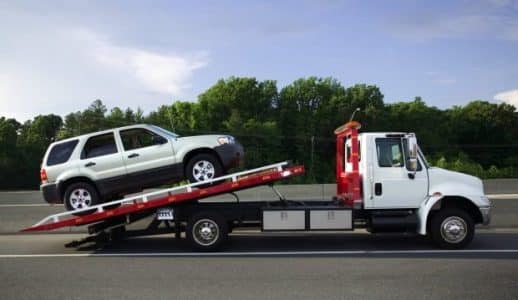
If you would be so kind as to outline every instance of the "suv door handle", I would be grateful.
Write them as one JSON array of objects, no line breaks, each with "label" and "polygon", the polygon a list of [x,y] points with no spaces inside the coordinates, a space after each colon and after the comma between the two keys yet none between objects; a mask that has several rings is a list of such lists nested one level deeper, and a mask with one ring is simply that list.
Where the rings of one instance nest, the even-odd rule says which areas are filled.
[{"label": "suv door handle", "polygon": [[97,164],[94,162],[87,162],[89,163],[85,164],[85,167],[89,167],[94,166]]},{"label": "suv door handle", "polygon": [[134,158],[139,156],[139,154],[137,153],[133,153],[129,155],[128,158]]}]

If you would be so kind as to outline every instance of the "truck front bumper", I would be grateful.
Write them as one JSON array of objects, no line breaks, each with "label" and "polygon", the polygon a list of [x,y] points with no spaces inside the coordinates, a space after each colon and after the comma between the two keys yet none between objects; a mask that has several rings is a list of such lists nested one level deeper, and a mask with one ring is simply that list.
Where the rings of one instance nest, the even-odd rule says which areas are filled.
[{"label": "truck front bumper", "polygon": [[489,206],[487,207],[480,207],[479,209],[482,216],[482,224],[485,225],[489,225],[489,224],[491,220],[491,207]]}]

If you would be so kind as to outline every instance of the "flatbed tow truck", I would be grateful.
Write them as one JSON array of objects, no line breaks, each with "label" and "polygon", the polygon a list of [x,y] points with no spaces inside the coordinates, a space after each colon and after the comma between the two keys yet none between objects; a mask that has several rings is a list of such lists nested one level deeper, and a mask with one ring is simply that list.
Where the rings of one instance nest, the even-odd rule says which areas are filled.
[{"label": "flatbed tow truck", "polygon": [[[322,231],[351,231],[357,228],[365,228],[370,232],[404,232],[430,236],[437,246],[450,249],[459,249],[469,244],[473,238],[476,224],[490,224],[490,202],[484,194],[481,180],[475,177],[428,166],[426,161],[419,149],[414,133],[358,133],[361,126],[358,122],[350,121],[335,130],[336,140],[336,168],[337,192],[335,197],[326,201],[297,201],[287,199],[274,188],[273,183],[304,173],[304,167],[282,162],[250,170],[226,175],[207,181],[163,189],[93,206],[88,208],[50,215],[22,232],[44,231],[67,227],[88,225],[89,236],[83,240],[71,242],[68,246],[77,246],[86,242],[105,242],[126,237],[170,233],[174,233],[176,238],[182,238],[182,232],[192,246],[198,251],[214,251],[222,248],[232,230],[242,227],[260,227],[263,232]],[[269,184],[280,199],[276,201],[243,201],[233,192]],[[205,202],[200,200],[222,194],[233,194],[236,202]],[[126,230],[126,226],[154,215],[148,227],[142,230]]]}]

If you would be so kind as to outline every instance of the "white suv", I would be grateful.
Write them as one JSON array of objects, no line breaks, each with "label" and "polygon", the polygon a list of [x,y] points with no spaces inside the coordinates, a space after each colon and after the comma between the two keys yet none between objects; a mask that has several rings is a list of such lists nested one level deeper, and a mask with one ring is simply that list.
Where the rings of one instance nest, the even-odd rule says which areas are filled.
[{"label": "white suv", "polygon": [[68,211],[80,209],[111,200],[129,193],[138,192],[144,189],[187,179],[191,182],[203,181],[223,175],[227,170],[240,164],[243,158],[243,147],[230,135],[206,135],[181,137],[162,128],[153,125],[139,124],[83,135],[52,143],[46,151],[40,173],[42,183],[40,188],[47,203],[64,203]]}]

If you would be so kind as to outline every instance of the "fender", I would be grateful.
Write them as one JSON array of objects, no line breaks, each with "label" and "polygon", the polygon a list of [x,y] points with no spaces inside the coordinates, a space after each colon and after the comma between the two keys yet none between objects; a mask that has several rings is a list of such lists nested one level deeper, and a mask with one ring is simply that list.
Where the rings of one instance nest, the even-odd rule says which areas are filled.
[{"label": "fender", "polygon": [[417,214],[418,214],[419,222],[417,232],[421,235],[427,235],[427,227],[428,217],[432,209],[438,209],[437,205],[440,205],[441,200],[447,197],[460,197],[468,200],[472,203],[477,207],[481,207],[485,205],[480,202],[488,198],[477,196],[473,196],[454,194],[444,195],[434,194],[436,195],[429,196],[421,205],[418,209]]},{"label": "fender", "polygon": [[473,203],[477,207],[481,207],[490,206],[484,194],[482,181],[476,177],[435,167],[433,167],[428,169],[429,175],[429,195],[420,206],[417,211],[419,219],[418,233],[424,235],[426,234],[427,228],[426,230],[427,220],[430,212],[439,201],[446,197],[461,197],[466,199]]}]

